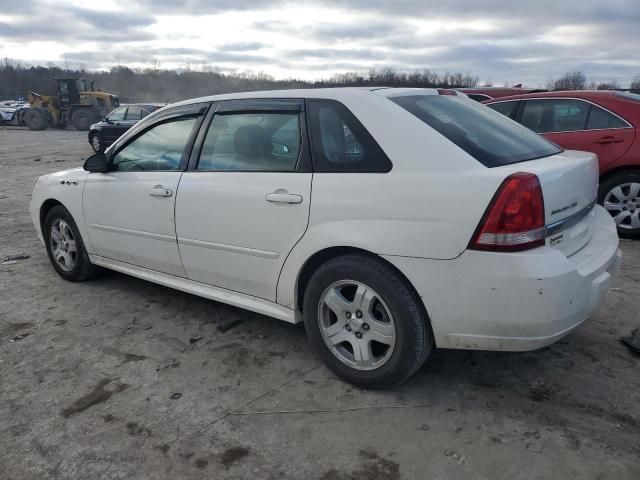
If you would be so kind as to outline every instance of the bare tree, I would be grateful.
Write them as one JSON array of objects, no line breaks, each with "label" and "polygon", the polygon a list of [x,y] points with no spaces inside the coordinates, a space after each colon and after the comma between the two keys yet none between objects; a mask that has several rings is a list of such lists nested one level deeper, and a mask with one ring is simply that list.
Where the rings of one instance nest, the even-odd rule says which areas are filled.
[{"label": "bare tree", "polygon": [[566,73],[558,79],[547,84],[551,90],[581,90],[586,88],[587,81],[584,73],[580,71],[576,70],[577,71],[570,71]]},{"label": "bare tree", "polygon": [[637,75],[633,80],[630,85],[630,88],[634,90],[640,90],[640,75]]},{"label": "bare tree", "polygon": [[620,89],[620,86],[618,82],[614,79],[610,80],[612,81],[607,82],[603,82],[597,85],[596,89],[599,90],[615,90]]}]

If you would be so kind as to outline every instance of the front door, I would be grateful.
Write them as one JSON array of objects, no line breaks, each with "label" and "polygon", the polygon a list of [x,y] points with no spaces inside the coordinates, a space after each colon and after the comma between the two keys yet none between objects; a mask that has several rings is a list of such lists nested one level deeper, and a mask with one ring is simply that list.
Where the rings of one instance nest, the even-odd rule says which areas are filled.
[{"label": "front door", "polygon": [[86,180],[83,198],[84,212],[90,239],[96,254],[112,259],[170,274],[184,276],[175,234],[174,210],[177,190],[186,160],[187,152],[197,121],[197,116],[182,116],[158,122],[116,150],[110,159],[110,171],[106,173],[91,173]]},{"label": "front door", "polygon": [[188,279],[275,301],[277,280],[286,256],[305,232],[308,222],[312,175],[310,171],[308,146],[304,134],[304,103],[300,101],[259,101],[221,102],[206,132],[196,169],[183,173],[178,194],[176,208],[176,229],[181,257]]},{"label": "front door", "polygon": [[103,141],[106,145],[109,145],[122,135],[129,127],[123,125],[128,107],[119,107],[111,112],[106,118],[106,123],[101,130],[101,134]]}]

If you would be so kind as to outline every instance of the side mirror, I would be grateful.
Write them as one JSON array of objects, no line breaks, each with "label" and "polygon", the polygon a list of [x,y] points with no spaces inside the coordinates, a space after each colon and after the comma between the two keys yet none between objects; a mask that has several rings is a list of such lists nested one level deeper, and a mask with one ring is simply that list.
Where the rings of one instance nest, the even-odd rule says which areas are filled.
[{"label": "side mirror", "polygon": [[108,116],[106,116],[103,118],[103,122],[104,121],[107,123],[111,124],[114,122],[110,120]]},{"label": "side mirror", "polygon": [[89,157],[85,162],[83,168],[87,171],[91,173],[104,173],[108,171],[108,165],[107,156],[103,153],[98,153]]}]

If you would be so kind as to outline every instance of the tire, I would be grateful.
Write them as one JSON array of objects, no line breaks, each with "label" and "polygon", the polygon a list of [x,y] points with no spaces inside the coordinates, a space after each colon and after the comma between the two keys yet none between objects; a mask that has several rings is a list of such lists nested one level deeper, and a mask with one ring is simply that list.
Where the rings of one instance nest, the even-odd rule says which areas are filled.
[{"label": "tire", "polygon": [[[303,317],[309,342],[323,362],[340,378],[359,387],[376,389],[389,387],[401,383],[413,374],[424,364],[434,347],[433,337],[428,318],[416,294],[401,276],[390,266],[372,257],[358,254],[348,254],[329,261],[316,270],[310,279],[304,294],[303,305]],[[362,305],[371,305],[362,314],[356,306],[361,295],[365,300]],[[368,352],[370,359],[368,363],[363,360],[364,354],[355,355],[355,349],[364,347],[360,352]],[[337,315],[337,311],[345,311],[345,317]],[[374,338],[384,338],[384,343],[377,342]],[[334,306],[349,306],[344,310]],[[342,343],[329,347],[343,339]],[[329,307],[327,302],[332,303],[334,307]],[[336,302],[327,299],[340,299]]]},{"label": "tire", "polygon": [[91,135],[91,146],[95,153],[103,153],[105,150],[101,137],[99,133],[95,133]]},{"label": "tire", "polygon": [[640,239],[640,171],[623,171],[614,174],[602,181],[599,188],[598,203],[604,206],[616,221],[618,234],[621,238]]},{"label": "tire", "polygon": [[[56,271],[63,279],[76,282],[83,281],[95,275],[97,268],[91,264],[82,239],[76,224],[71,215],[66,208],[59,205],[52,208],[47,214],[43,223],[43,235],[49,260]],[[75,254],[73,250],[70,241],[75,241]],[[56,256],[63,257],[63,261],[56,260]],[[72,261],[64,260],[68,256]],[[61,239],[60,232],[65,233]],[[61,247],[62,251],[56,247]]]},{"label": "tire", "polygon": [[43,110],[39,108],[29,108],[25,113],[23,117],[24,122],[29,129],[35,131],[40,131],[46,129],[48,125],[48,121],[47,116]]},{"label": "tire", "polygon": [[90,127],[93,123],[97,122],[97,118],[95,114],[89,109],[84,108],[82,109],[76,110],[72,113],[71,117],[71,121],[73,125],[77,130],[84,131],[88,131]]}]

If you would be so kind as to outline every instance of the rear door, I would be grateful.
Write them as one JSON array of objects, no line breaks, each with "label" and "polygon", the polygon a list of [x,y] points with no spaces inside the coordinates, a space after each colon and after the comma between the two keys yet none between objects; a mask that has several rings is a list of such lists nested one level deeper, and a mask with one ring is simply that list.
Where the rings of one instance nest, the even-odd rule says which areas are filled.
[{"label": "rear door", "polygon": [[525,126],[543,135],[550,140],[567,149],[591,152],[597,154],[601,168],[622,156],[629,148],[633,142],[635,131],[624,119],[596,105],[581,99],[561,98],[548,98],[546,99],[525,100],[520,115],[520,122]]},{"label": "rear door", "polygon": [[233,100],[219,103],[216,111],[209,114],[206,128],[202,128],[187,172],[182,175],[176,205],[176,229],[180,253],[187,277],[196,281],[274,301],[278,276],[287,255],[306,230],[308,223],[312,177],[304,114],[304,102],[300,100]]}]

